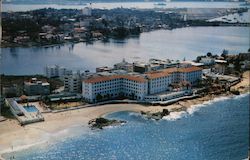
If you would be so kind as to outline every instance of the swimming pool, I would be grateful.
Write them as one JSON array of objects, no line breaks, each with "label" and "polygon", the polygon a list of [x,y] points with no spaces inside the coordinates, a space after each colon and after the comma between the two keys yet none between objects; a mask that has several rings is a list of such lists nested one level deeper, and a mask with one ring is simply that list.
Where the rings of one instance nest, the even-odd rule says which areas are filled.
[{"label": "swimming pool", "polygon": [[38,112],[38,110],[34,105],[30,105],[28,106],[23,106],[24,109],[28,112]]}]

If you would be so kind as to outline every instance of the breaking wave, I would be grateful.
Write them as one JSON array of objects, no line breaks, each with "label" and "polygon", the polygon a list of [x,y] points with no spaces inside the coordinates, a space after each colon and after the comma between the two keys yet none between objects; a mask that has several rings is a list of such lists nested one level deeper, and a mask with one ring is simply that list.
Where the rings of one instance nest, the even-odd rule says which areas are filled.
[{"label": "breaking wave", "polygon": [[198,111],[202,108],[205,107],[207,107],[212,104],[217,102],[229,100],[227,99],[237,99],[247,96],[249,96],[250,94],[243,94],[238,96],[225,97],[221,97],[215,98],[212,100],[206,101],[201,104],[193,105],[191,107],[187,108],[187,110],[186,111],[174,112],[169,112],[171,113],[167,116],[164,116],[162,119],[170,121],[174,121],[179,119],[185,117],[189,116]]}]

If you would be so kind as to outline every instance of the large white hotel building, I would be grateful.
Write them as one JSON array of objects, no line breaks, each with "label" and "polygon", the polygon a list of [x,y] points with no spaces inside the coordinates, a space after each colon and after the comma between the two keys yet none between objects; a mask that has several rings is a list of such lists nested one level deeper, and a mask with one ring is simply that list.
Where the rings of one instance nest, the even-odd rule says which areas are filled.
[{"label": "large white hotel building", "polygon": [[197,67],[193,66],[182,68],[169,68],[161,70],[148,72],[144,74],[135,75],[131,74],[120,74],[108,76],[107,75],[103,76],[99,75],[93,76],[83,80],[82,85],[82,92],[83,96],[87,101],[92,102],[96,102],[97,100],[114,98],[116,97],[123,96],[139,100],[144,100],[145,96],[151,95],[159,93],[166,92],[170,90],[170,84],[174,84],[183,82],[187,82],[191,85],[193,85],[202,78],[202,68]]}]

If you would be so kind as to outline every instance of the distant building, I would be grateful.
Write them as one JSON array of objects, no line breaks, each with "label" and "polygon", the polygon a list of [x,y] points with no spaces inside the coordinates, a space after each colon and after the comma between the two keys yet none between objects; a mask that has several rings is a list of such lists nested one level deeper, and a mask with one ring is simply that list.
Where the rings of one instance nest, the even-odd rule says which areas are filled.
[{"label": "distant building", "polygon": [[86,7],[82,9],[82,15],[91,16],[92,14],[92,9],[90,7]]},{"label": "distant building", "polygon": [[30,81],[26,82],[24,82],[24,90],[25,94],[30,95],[28,96],[35,95],[46,95],[50,93],[50,84],[47,82],[38,81],[37,78],[32,78]]},{"label": "distant building", "polygon": [[215,64],[215,62],[214,58],[208,57],[202,57],[200,61],[199,62],[204,64],[205,65],[211,65]]},{"label": "distant building", "polygon": [[62,79],[64,75],[65,75],[67,71],[66,68],[58,66],[59,65],[55,65],[53,66],[46,66],[45,69],[45,75],[47,78],[51,78],[58,77],[61,79]]},{"label": "distant building", "polygon": [[81,80],[82,80],[81,76],[79,72],[77,73],[70,72],[65,75],[64,76],[64,91],[67,92],[76,93],[80,93],[81,91],[81,84],[82,86]]},{"label": "distant building", "polygon": [[133,64],[131,63],[126,62],[124,58],[123,61],[119,63],[115,64],[114,65],[114,69],[117,70],[124,70],[128,72],[133,72]]},{"label": "distant building", "polygon": [[143,73],[150,71],[150,67],[149,64],[145,63],[135,62],[133,64],[133,70],[134,72]]},{"label": "distant building", "polygon": [[86,28],[90,26],[92,21],[94,20],[90,18],[86,18],[86,19],[80,21],[79,23],[79,27],[86,27]]},{"label": "distant building", "polygon": [[143,73],[151,71],[156,71],[161,69],[177,67],[179,63],[179,62],[168,60],[152,59],[150,59],[148,63],[140,62],[134,62],[133,64],[133,68],[134,72]]},{"label": "distant building", "polygon": [[250,52],[246,53],[240,53],[239,55],[239,59],[244,60],[250,60]]},{"label": "distant building", "polygon": [[178,67],[176,66],[180,63],[179,62],[167,59],[168,60],[154,59],[150,59],[149,62],[151,70],[155,70],[169,68]]},{"label": "distant building", "polygon": [[17,85],[14,84],[10,86],[3,86],[2,89],[2,96],[9,98],[10,97],[14,97],[18,96],[18,92]]},{"label": "distant building", "polygon": [[107,72],[112,71],[112,68],[111,68],[107,66],[102,66],[104,67],[100,67],[96,68],[96,72],[98,73],[99,72]]},{"label": "distant building", "polygon": [[223,74],[225,73],[227,64],[227,61],[223,60],[215,60],[214,72],[216,73]]},{"label": "distant building", "polygon": [[198,63],[191,61],[184,61],[180,63],[179,66],[182,67],[194,66],[198,67],[202,67],[205,65],[202,63]]},{"label": "distant building", "polygon": [[245,70],[249,70],[250,68],[250,61],[248,60],[244,60],[246,61],[241,61],[241,63],[240,61],[241,69]]}]

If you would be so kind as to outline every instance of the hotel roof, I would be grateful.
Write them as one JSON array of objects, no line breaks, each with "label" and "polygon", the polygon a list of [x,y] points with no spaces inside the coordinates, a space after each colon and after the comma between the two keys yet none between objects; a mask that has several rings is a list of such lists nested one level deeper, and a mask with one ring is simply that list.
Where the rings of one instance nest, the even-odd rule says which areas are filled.
[{"label": "hotel roof", "polygon": [[[146,82],[146,78],[140,75],[133,75],[126,74],[122,75],[99,75],[91,77],[87,78],[89,79],[82,80],[86,83],[96,83],[100,82],[109,81],[115,79],[127,79],[132,81],[136,81],[137,82],[142,83]],[[202,69],[202,68],[194,66],[190,66],[192,67],[180,68],[175,68],[177,67],[164,69],[163,70],[153,71],[145,73],[146,77],[149,79],[154,79],[169,76],[173,73],[187,73],[197,71],[201,71]]]},{"label": "hotel roof", "polygon": [[141,76],[129,75],[113,75],[111,76],[97,76],[93,77],[83,80],[85,83],[96,83],[100,82],[109,81],[115,79],[127,79],[132,81],[136,81],[137,82],[142,83],[146,82],[146,79],[145,78]]},{"label": "hotel roof", "polygon": [[180,72],[185,73],[197,71],[201,71],[202,69],[202,68],[194,66],[190,66],[192,67],[180,68],[173,67],[175,68],[169,68],[157,71],[155,71],[147,72],[146,75],[149,79],[154,79],[164,77],[171,75],[171,74],[177,72],[175,73]]},{"label": "hotel roof", "polygon": [[192,67],[180,68],[178,68],[178,71],[181,72],[185,72],[185,73],[189,72],[202,71],[202,68],[194,66],[190,66]]},{"label": "hotel roof", "polygon": [[154,79],[164,77],[171,75],[171,73],[176,72],[177,72],[177,68],[169,68],[165,69],[156,71],[147,72],[146,75],[149,79]]}]

